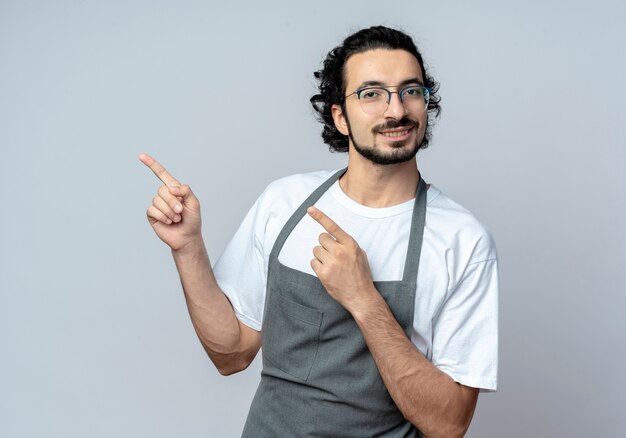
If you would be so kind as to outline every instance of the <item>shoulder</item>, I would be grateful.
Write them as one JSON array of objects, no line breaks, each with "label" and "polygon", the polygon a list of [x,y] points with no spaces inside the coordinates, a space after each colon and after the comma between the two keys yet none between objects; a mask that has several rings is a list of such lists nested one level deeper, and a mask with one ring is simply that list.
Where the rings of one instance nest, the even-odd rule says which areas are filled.
[{"label": "shoulder", "polygon": [[273,241],[280,230],[296,210],[307,198],[311,193],[338,170],[324,170],[313,172],[289,175],[276,180],[269,183],[254,205],[255,215],[255,227],[256,238],[266,246],[271,247]]},{"label": "shoulder", "polygon": [[337,170],[324,170],[306,173],[294,174],[280,178],[269,183],[259,198],[259,204],[263,210],[269,210],[275,212],[279,211],[287,213],[293,213],[302,202],[318,187],[334,174]]},{"label": "shoulder", "polygon": [[436,236],[448,240],[449,247],[463,254],[466,263],[478,262],[488,260],[497,259],[497,252],[495,242],[491,232],[479,219],[467,209],[451,198],[435,186],[431,184],[429,200],[426,219],[427,225]]},{"label": "shoulder", "polygon": [[323,170],[305,173],[294,174],[277,179],[273,181],[267,186],[266,191],[273,193],[297,195],[302,194],[308,195],[340,169],[336,169],[334,170]]}]

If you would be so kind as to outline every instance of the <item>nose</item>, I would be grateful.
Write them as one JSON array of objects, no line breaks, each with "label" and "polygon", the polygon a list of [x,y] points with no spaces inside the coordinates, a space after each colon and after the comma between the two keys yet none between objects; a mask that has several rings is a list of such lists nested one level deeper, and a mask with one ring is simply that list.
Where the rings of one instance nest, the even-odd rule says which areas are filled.
[{"label": "nose", "polygon": [[388,106],[384,114],[386,118],[387,117],[399,120],[403,118],[407,113],[406,109],[400,99],[400,95],[397,91],[395,92],[391,92]]}]

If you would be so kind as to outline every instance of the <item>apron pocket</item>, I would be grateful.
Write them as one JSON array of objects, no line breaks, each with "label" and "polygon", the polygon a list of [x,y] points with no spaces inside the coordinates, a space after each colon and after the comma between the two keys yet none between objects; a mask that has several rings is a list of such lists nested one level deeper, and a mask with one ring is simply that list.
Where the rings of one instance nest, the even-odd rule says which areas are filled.
[{"label": "apron pocket", "polygon": [[318,350],[319,336],[323,313],[315,309],[310,308],[284,298],[274,290],[269,290],[268,304],[264,318],[262,330],[263,342],[262,347],[264,357],[277,368],[293,376],[306,381],[308,378]]}]

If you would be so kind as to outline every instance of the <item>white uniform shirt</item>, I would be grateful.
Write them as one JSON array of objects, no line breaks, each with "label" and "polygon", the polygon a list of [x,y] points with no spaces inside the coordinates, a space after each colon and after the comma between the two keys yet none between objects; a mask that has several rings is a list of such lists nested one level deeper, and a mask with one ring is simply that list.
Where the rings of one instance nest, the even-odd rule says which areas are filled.
[{"label": "white uniform shirt", "polygon": [[[472,214],[431,185],[427,193],[427,210],[417,283],[414,318],[411,339],[417,348],[437,367],[461,384],[491,391],[497,388],[498,330],[498,277],[496,248],[491,235]],[[282,178],[270,184],[251,208],[237,232],[214,267],[216,280],[231,302],[238,318],[245,324],[256,330],[261,330],[263,316],[269,255],[275,240],[288,219],[306,198],[334,172],[321,171]],[[366,207],[350,199],[336,183],[314,204],[355,239],[366,253],[374,281],[390,281],[402,279],[409,237],[414,200],[386,208]],[[289,236],[279,255],[279,261],[286,266],[314,275],[310,262],[313,257],[312,250],[318,243],[318,236],[325,230],[306,214]]]}]

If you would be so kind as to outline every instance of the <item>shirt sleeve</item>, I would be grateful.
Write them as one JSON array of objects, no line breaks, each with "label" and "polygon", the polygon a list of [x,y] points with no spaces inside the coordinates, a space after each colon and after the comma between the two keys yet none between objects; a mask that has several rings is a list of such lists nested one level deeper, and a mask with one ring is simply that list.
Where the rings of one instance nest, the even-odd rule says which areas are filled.
[{"label": "shirt sleeve", "polygon": [[498,260],[494,258],[468,264],[460,281],[450,293],[437,317],[433,322],[433,352],[432,361],[434,365],[454,379],[458,383],[488,391],[495,391],[497,387],[498,345]]},{"label": "shirt sleeve", "polygon": [[264,306],[266,281],[266,260],[260,236],[264,229],[263,199],[266,192],[264,192],[250,209],[240,226],[215,265],[213,269],[218,284],[230,301],[237,317],[241,322],[258,331],[261,329]]}]

